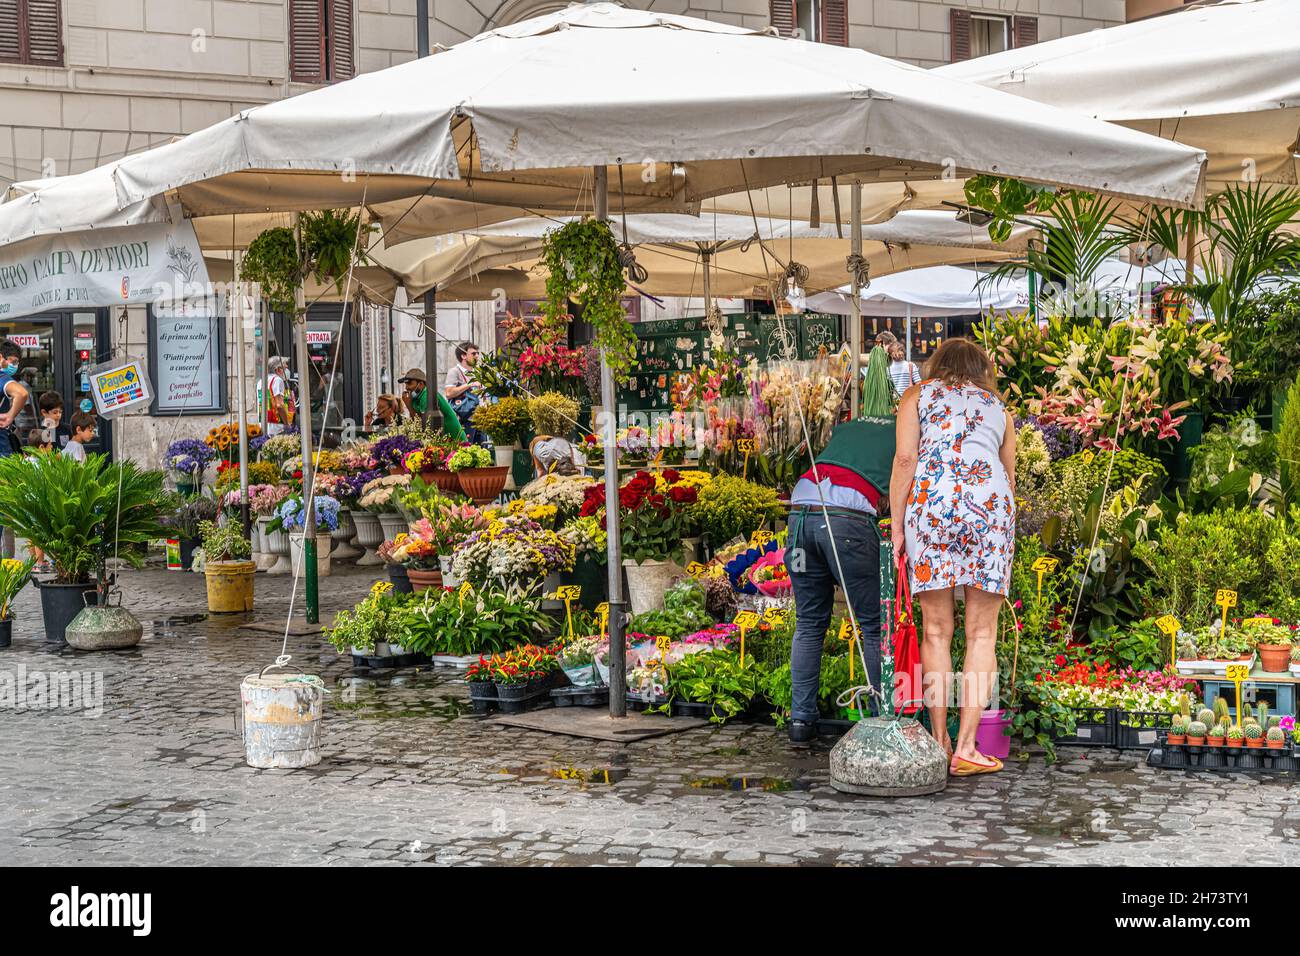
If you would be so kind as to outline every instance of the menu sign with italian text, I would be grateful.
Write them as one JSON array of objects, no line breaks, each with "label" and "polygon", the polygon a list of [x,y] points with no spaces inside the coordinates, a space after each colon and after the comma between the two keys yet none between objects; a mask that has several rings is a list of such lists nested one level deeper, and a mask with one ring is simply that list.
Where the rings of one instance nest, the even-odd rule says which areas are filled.
[{"label": "menu sign with italian text", "polygon": [[223,327],[216,302],[200,300],[198,304],[188,302],[183,308],[156,307],[151,316],[150,358],[157,398],[152,409],[154,414],[211,412],[224,410],[223,379],[224,342]]}]

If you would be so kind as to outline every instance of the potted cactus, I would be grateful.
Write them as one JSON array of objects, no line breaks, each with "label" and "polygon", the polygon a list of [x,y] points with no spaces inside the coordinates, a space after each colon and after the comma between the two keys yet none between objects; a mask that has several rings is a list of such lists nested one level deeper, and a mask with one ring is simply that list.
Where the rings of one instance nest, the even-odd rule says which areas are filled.
[{"label": "potted cactus", "polygon": [[1240,750],[1244,738],[1244,732],[1242,728],[1234,725],[1227,728],[1225,745],[1229,750]]},{"label": "potted cactus", "polygon": [[1207,729],[1212,727],[1218,723],[1218,717],[1214,710],[1209,707],[1203,707],[1197,712],[1196,721],[1204,724]]},{"label": "potted cactus", "polygon": [[1204,745],[1208,728],[1206,724],[1198,718],[1189,724],[1187,731],[1187,744],[1190,746],[1199,747]]},{"label": "potted cactus", "polygon": [[1206,739],[1207,746],[1214,748],[1220,748],[1224,745],[1227,729],[1226,725],[1219,723],[1208,729]]},{"label": "potted cactus", "polygon": [[1285,733],[1280,726],[1270,726],[1266,732],[1265,739],[1267,748],[1273,750],[1278,750],[1283,748],[1285,744]]},{"label": "potted cactus", "polygon": [[1300,676],[1300,645],[1292,647],[1290,653],[1290,671],[1293,676]]},{"label": "potted cactus", "polygon": [[1257,722],[1252,721],[1243,725],[1243,733],[1247,748],[1252,749],[1256,749],[1264,747],[1263,730]]},{"label": "potted cactus", "polygon": [[1190,722],[1190,718],[1186,715],[1178,714],[1172,718],[1167,740],[1167,744],[1178,746],[1185,745],[1187,738],[1187,732]]}]

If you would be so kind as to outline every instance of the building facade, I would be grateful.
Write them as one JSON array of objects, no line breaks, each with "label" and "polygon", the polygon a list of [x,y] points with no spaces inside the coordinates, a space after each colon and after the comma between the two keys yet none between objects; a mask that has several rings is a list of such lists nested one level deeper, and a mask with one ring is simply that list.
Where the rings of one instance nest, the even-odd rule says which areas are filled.
[{"label": "building facade", "polygon": [[[239,111],[416,57],[416,0],[9,0],[0,6],[0,185],[80,172],[213,124]],[[849,45],[925,67],[1124,22],[1124,0],[629,0],[629,5],[802,36],[815,41]],[[75,314],[53,314],[0,323],[0,334],[22,334],[36,389],[61,389],[71,409],[84,401],[84,370],[116,349],[144,355],[152,346],[145,308]],[[333,348],[363,366],[338,413],[359,419],[377,392],[393,390],[402,370],[424,365],[419,321],[397,315],[384,335],[349,332],[325,341],[325,328],[338,318],[322,314],[312,367],[333,366]],[[431,43],[450,46],[485,30],[563,8],[562,0],[429,0]],[[227,322],[216,325],[225,332],[223,410],[191,416],[146,415],[116,433],[115,450],[153,464],[172,435],[201,433],[230,416],[234,394],[233,327]],[[440,369],[451,367],[451,342],[466,338],[489,344],[494,340],[490,303],[440,305]],[[249,323],[247,367],[252,368],[259,327]],[[272,351],[287,352],[287,343],[275,342]]]}]

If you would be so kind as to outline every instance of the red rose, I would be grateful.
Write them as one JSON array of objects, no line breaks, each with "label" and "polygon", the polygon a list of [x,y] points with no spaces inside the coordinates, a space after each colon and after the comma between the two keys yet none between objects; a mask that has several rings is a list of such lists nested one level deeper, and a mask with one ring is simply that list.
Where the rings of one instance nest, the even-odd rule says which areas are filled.
[{"label": "red rose", "polygon": [[670,498],[675,502],[679,504],[691,504],[697,501],[698,495],[697,488],[677,486],[669,489],[668,493]]},{"label": "red rose", "polygon": [[630,510],[634,510],[640,506],[644,498],[644,493],[629,486],[620,490],[619,495],[619,502],[621,507]]},{"label": "red rose", "polygon": [[650,494],[646,499],[653,508],[661,510],[664,508],[666,501],[665,496],[661,494],[656,493],[654,494]]},{"label": "red rose", "polygon": [[1063,667],[1066,665],[1067,661],[1066,657],[1062,654],[1058,654],[1055,658],[1055,662],[1057,667]]},{"label": "red rose", "polygon": [[645,472],[637,472],[635,476],[629,482],[626,487],[634,489],[640,493],[645,493],[652,490],[655,486],[655,482],[654,477]]},{"label": "red rose", "polygon": [[669,484],[675,484],[682,479],[679,472],[674,469],[668,468],[663,471],[663,476]]}]

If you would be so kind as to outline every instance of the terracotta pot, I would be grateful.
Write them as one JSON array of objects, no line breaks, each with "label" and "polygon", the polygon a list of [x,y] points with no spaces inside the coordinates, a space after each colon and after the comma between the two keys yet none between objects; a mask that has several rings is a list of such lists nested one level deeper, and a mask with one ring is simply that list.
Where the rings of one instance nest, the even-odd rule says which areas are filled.
[{"label": "terracotta pot", "polygon": [[399,466],[390,466],[387,473],[391,476],[401,475],[406,473],[406,469]]},{"label": "terracotta pot", "polygon": [[1259,749],[1263,748],[1265,744],[1265,740],[1262,738],[1253,739],[1247,738],[1246,743],[1247,748],[1252,749]]},{"label": "terracotta pot", "polygon": [[1177,735],[1171,733],[1167,737],[1167,743],[1170,745],[1185,745],[1187,740],[1186,735],[1185,734]]},{"label": "terracotta pot", "polygon": [[1240,749],[1244,739],[1235,740],[1228,737],[1225,742],[1225,748],[1236,751]]},{"label": "terracotta pot", "polygon": [[1206,737],[1206,745],[1213,748],[1220,748],[1224,746],[1225,740],[1227,738],[1221,737]]},{"label": "terracotta pot", "polygon": [[1268,749],[1275,749],[1275,750],[1284,748],[1286,743],[1285,739],[1278,741],[1265,740],[1265,742]]},{"label": "terracotta pot", "polygon": [[1287,645],[1261,644],[1257,646],[1259,652],[1262,669],[1267,672],[1274,673],[1286,673],[1289,669],[1291,648]]},{"label": "terracotta pot", "polygon": [[442,575],[440,570],[425,570],[407,566],[407,576],[414,592],[432,587],[440,588],[442,584]]},{"label": "terracotta pot", "polygon": [[423,481],[434,484],[445,494],[454,494],[461,491],[461,485],[457,473],[442,469],[421,471],[420,476]]},{"label": "terracotta pot", "polygon": [[1199,747],[1205,745],[1205,737],[1195,737],[1187,736],[1187,745]]},{"label": "terracotta pot", "polygon": [[464,469],[457,474],[462,491],[478,504],[488,504],[502,492],[509,474],[509,467],[501,467],[476,468]]}]

